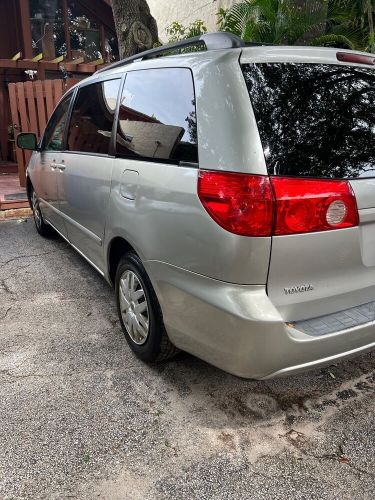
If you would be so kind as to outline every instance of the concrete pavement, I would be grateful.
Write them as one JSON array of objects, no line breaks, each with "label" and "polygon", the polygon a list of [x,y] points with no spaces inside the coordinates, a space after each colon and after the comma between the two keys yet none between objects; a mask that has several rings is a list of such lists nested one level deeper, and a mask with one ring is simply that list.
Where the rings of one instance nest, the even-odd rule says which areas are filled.
[{"label": "concrete pavement", "polygon": [[78,254],[60,239],[45,240],[37,235],[31,218],[22,222],[15,220],[0,221],[0,498],[159,499],[371,499],[375,497],[375,357],[373,353],[321,370],[298,376],[263,382],[245,381],[227,374],[185,353],[171,362],[155,367],[148,366],[135,358],[125,342],[117,318],[112,290]]}]

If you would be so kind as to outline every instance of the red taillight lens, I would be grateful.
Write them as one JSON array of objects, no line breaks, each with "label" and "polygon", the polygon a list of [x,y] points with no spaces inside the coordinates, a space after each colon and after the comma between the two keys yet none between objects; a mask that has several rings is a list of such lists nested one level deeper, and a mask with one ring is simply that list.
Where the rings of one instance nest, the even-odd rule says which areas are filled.
[{"label": "red taillight lens", "polygon": [[340,180],[328,180],[300,179],[277,177],[271,177],[271,182],[274,190],[276,201],[276,217],[274,235],[282,235],[330,230],[350,227],[358,225],[358,212],[355,197],[348,182]]},{"label": "red taillight lens", "polygon": [[272,190],[269,178],[265,176],[225,172],[199,171],[198,195],[204,207],[214,220],[225,229],[236,234],[246,236],[268,236],[272,234],[274,202]]},{"label": "red taillight lens", "polygon": [[368,55],[360,54],[345,52],[337,52],[336,56],[338,61],[345,62],[363,64],[371,65],[375,65],[375,57],[372,55]]},{"label": "red taillight lens", "polygon": [[345,228],[358,225],[359,221],[358,211],[354,194],[349,183],[343,180],[321,180],[301,178],[273,177],[226,172],[200,171],[198,181],[198,195],[203,205],[212,218],[225,229],[236,234],[246,236],[260,236],[283,235],[314,232]]}]

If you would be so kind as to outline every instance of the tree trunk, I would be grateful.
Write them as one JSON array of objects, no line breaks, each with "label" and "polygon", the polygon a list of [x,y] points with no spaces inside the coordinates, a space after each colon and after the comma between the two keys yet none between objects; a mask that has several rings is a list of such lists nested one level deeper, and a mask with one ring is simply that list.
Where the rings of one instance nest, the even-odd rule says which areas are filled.
[{"label": "tree trunk", "polygon": [[145,50],[152,48],[155,43],[158,42],[158,31],[156,22],[151,13],[146,0],[112,0],[112,6],[119,46],[120,58],[125,58]]}]

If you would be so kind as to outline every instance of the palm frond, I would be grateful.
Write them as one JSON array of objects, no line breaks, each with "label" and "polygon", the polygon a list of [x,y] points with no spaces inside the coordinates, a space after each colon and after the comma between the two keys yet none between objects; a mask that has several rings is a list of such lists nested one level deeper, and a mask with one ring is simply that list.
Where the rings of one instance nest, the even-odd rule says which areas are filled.
[{"label": "palm frond", "polygon": [[241,37],[246,41],[254,41],[281,44],[333,44],[363,50],[375,50],[375,36],[373,32],[373,20],[369,13],[371,9],[375,16],[375,0],[308,0],[303,3],[297,3],[293,0],[243,0],[227,9],[220,9],[218,16],[220,29],[234,33]]}]

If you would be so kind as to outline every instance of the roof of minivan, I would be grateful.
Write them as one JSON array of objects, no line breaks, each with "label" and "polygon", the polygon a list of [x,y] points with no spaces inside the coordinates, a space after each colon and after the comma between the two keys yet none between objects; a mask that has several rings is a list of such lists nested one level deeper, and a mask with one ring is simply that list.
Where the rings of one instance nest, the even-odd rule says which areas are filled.
[{"label": "roof of minivan", "polygon": [[[347,65],[370,67],[367,65],[340,61],[336,58],[338,52],[362,55],[372,57],[367,53],[343,49],[323,47],[245,44],[237,37],[230,34],[229,38],[225,36],[223,45],[228,45],[228,39],[233,42],[233,46],[228,48],[216,48],[221,46],[217,42],[222,36],[213,38],[215,48],[187,53],[170,55],[162,55],[163,52],[170,50],[173,45],[164,46],[150,51],[143,52],[101,70],[84,81],[90,81],[135,70],[152,68],[180,66],[193,68],[205,63],[219,61],[223,55],[230,53],[234,57],[238,57],[240,63],[280,62],[303,63],[313,63]],[[143,54],[155,52],[156,56],[143,59]],[[187,46],[195,45],[187,39]],[[211,33],[213,36],[226,34]],[[199,36],[192,40],[199,40]]]},{"label": "roof of minivan", "polygon": [[[243,47],[240,59],[240,63],[277,62],[312,63],[347,65],[351,65],[368,67],[374,66],[375,59],[373,54],[363,52],[331,47],[292,46],[276,46],[248,47]],[[338,54],[345,54],[354,56],[363,56],[373,63],[363,64],[355,62],[342,61],[338,59]]]}]

